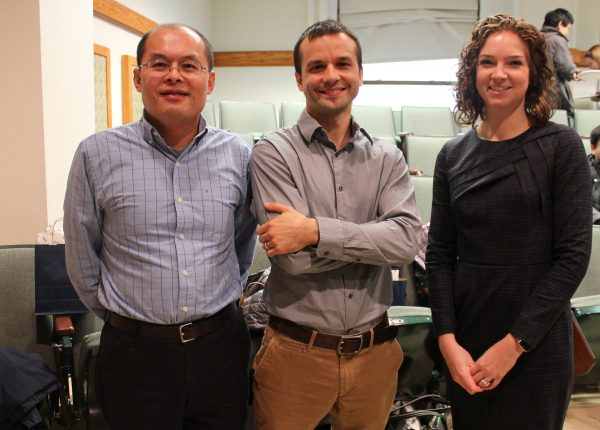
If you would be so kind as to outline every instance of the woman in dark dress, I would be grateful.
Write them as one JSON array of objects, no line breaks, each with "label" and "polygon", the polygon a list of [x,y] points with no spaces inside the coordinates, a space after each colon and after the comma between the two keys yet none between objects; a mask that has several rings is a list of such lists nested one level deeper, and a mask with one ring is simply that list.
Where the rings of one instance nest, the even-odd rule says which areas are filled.
[{"label": "woman in dark dress", "polygon": [[432,212],[426,260],[430,298],[436,334],[451,377],[449,391],[455,430],[507,429],[549,430],[562,428],[573,381],[572,337],[569,301],[587,269],[591,242],[591,195],[589,171],[582,142],[574,130],[548,121],[552,113],[554,75],[546,55],[544,37],[532,24],[503,15],[498,15],[480,21],[461,54],[456,88],[457,118],[461,124],[479,125],[467,133],[448,142],[438,156],[435,169]]}]

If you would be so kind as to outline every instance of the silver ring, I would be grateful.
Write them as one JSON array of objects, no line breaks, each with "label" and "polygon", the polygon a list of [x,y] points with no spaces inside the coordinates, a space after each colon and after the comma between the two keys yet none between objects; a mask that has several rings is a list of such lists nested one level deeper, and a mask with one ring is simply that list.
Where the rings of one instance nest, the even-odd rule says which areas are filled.
[{"label": "silver ring", "polygon": [[264,244],[267,250],[270,250],[271,248],[269,245],[269,241],[266,241]]},{"label": "silver ring", "polygon": [[489,387],[491,385],[491,381],[489,381],[484,378],[483,377],[480,381],[480,385],[485,388],[485,387]]}]

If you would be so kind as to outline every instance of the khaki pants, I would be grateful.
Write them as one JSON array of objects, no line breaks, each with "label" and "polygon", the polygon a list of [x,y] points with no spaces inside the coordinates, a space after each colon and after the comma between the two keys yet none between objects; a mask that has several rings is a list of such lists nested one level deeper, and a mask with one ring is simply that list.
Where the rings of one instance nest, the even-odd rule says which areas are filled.
[{"label": "khaki pants", "polygon": [[331,414],[334,430],[381,430],[385,427],[396,392],[398,371],[404,355],[398,342],[393,340],[365,349],[354,355],[339,357],[334,350],[312,347],[289,338],[267,326],[262,345],[254,361],[254,382],[253,386],[255,419],[255,429],[260,430],[313,430],[327,414]]}]

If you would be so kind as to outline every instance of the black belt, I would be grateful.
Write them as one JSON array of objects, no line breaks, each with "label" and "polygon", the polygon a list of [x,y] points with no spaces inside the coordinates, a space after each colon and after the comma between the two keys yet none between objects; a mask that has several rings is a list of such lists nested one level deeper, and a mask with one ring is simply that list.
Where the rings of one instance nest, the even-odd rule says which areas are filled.
[{"label": "black belt", "polygon": [[153,324],[124,317],[113,312],[107,312],[106,322],[118,329],[133,334],[169,341],[175,341],[183,343],[189,342],[206,335],[211,332],[222,326],[227,318],[233,315],[236,310],[235,304],[231,303],[218,312],[208,317],[191,322],[182,324],[169,325]]},{"label": "black belt", "polygon": [[[317,347],[336,350],[339,356],[356,354],[371,345],[371,331],[370,330],[357,334],[340,336],[322,333],[317,333],[313,340],[312,345]],[[313,330],[284,319],[271,315],[269,321],[269,326],[278,332],[295,340],[308,345],[313,335]],[[374,336],[373,344],[380,344],[395,338],[399,327],[389,324],[386,312],[380,322],[373,329]]]}]

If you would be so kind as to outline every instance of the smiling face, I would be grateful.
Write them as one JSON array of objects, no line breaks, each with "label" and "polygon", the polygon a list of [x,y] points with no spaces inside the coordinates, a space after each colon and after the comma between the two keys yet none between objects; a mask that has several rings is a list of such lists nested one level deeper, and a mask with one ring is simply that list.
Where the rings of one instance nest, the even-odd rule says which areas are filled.
[{"label": "smiling face", "polygon": [[476,88],[485,105],[486,117],[498,110],[504,110],[515,111],[520,109],[525,113],[525,98],[530,79],[530,73],[528,48],[518,35],[510,31],[500,31],[489,36],[482,48],[477,59],[476,82]]},{"label": "smiling face", "polygon": [[[150,122],[157,128],[179,127],[183,125],[189,125],[198,124],[200,114],[205,105],[206,97],[214,89],[215,72],[204,70],[193,76],[182,76],[177,67],[173,67],[163,75],[154,73],[146,67],[134,70],[134,83],[137,90],[141,92],[144,106]],[[188,29],[177,27],[172,27],[159,29],[149,35],[146,42],[142,59],[142,64],[146,64],[151,61],[162,60],[170,64],[174,62],[178,65],[186,61],[194,62],[204,66],[208,66],[208,61],[203,41],[198,35]]]},{"label": "smiling face", "polygon": [[309,114],[322,123],[325,118],[329,119],[334,116],[351,114],[352,101],[358,93],[359,88],[362,84],[362,70],[359,66],[356,53],[356,44],[346,33],[335,33],[318,37],[311,40],[307,38],[300,43],[301,73],[296,73],[296,79],[299,90],[305,94],[306,100],[306,107]]}]

